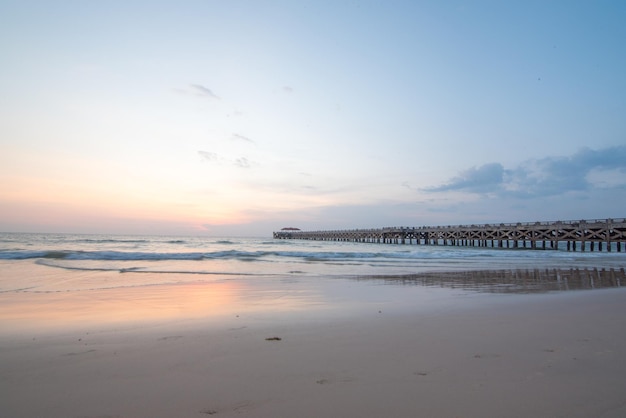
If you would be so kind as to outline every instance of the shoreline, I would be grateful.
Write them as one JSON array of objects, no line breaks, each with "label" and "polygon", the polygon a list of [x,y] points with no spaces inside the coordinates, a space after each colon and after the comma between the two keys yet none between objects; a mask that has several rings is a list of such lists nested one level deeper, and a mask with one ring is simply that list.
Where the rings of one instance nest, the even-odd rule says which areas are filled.
[{"label": "shoreline", "polygon": [[[54,271],[54,276],[43,276],[42,283],[32,288],[0,291],[0,333],[48,330],[50,332],[67,329],[130,324],[147,326],[174,321],[197,319],[208,323],[228,321],[242,313],[278,315],[284,312],[298,313],[305,310],[308,316],[348,316],[375,306],[389,304],[409,310],[417,303],[425,307],[448,303],[460,295],[472,295],[477,298],[487,294],[517,294],[574,292],[626,286],[626,272],[624,268],[604,267],[563,269],[549,268],[523,268],[433,271],[410,274],[334,276],[311,276],[292,274],[265,276],[235,275],[218,278],[190,280],[176,272],[170,274],[142,272],[138,275],[147,280],[142,284],[136,280],[129,280],[126,273],[111,271]],[[48,272],[45,267],[37,266],[31,271],[29,265],[17,263],[9,273],[20,270],[32,275]]]}]

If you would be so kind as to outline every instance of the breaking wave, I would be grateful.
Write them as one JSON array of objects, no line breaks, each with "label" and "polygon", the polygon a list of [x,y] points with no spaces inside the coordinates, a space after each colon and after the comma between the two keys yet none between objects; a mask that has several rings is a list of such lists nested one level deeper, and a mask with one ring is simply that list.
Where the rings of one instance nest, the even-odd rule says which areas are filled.
[{"label": "breaking wave", "polygon": [[385,258],[400,259],[415,258],[416,254],[408,252],[347,252],[273,251],[249,251],[233,250],[206,252],[139,252],[117,251],[84,251],[54,250],[48,251],[12,250],[7,251],[0,251],[0,259],[9,260],[42,259],[91,260],[144,261],[191,260],[205,260],[218,259],[229,260],[236,259],[244,261],[249,260],[257,260],[271,258],[293,258],[311,261],[325,261],[359,259],[376,259]]}]

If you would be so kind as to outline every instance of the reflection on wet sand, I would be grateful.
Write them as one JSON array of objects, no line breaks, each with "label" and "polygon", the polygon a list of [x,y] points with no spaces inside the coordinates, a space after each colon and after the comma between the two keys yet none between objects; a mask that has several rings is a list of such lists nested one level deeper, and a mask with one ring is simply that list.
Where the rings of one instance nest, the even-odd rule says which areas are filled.
[{"label": "reflection on wet sand", "polygon": [[382,280],[387,284],[415,285],[462,289],[491,293],[542,293],[552,291],[561,291],[619,287],[626,284],[626,274],[624,268],[616,269],[595,268],[581,269],[515,269],[441,272],[433,272],[394,276],[378,276],[358,277],[357,280],[369,280],[373,279]]},{"label": "reflection on wet sand", "polygon": [[0,294],[0,324],[5,330],[26,329],[72,329],[78,326],[92,327],[98,324],[134,324],[211,316],[222,316],[232,313],[234,306],[239,306],[238,301],[243,290],[242,286],[235,283],[227,283],[169,285],[91,290],[82,291],[38,293],[28,292],[14,292]]}]

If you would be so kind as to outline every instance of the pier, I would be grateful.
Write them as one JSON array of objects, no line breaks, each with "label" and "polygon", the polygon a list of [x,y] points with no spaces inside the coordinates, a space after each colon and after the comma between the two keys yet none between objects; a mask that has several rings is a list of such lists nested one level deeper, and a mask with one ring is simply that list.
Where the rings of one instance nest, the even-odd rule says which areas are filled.
[{"label": "pier", "polygon": [[272,233],[275,239],[291,239],[325,241],[344,241],[369,243],[431,245],[504,248],[551,249],[556,250],[560,246],[568,251],[610,251],[626,252],[626,219],[601,219],[572,221],[528,222],[470,225],[406,227],[389,227],[369,229],[302,231],[290,228]]}]

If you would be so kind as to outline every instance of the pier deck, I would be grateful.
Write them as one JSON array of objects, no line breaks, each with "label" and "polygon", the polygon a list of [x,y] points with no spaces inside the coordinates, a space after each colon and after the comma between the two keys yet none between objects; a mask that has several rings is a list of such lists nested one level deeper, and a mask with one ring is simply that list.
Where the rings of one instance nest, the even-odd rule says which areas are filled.
[{"label": "pier deck", "polygon": [[278,231],[273,233],[274,239],[293,239],[327,241],[343,241],[396,244],[439,245],[514,248],[547,249],[558,249],[560,242],[569,251],[626,251],[626,219],[603,219],[568,221],[503,223],[497,224],[406,227],[390,227],[370,229],[309,231]]}]

